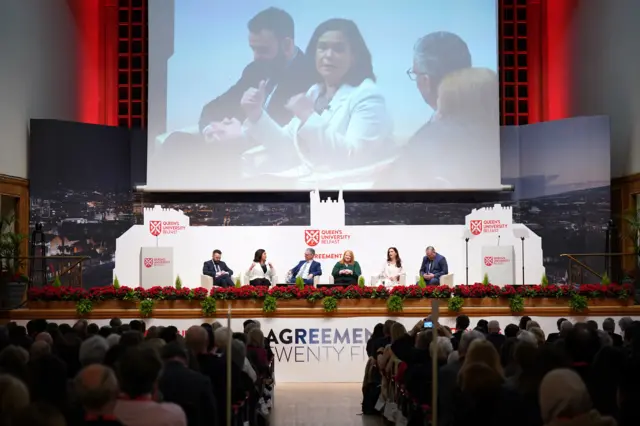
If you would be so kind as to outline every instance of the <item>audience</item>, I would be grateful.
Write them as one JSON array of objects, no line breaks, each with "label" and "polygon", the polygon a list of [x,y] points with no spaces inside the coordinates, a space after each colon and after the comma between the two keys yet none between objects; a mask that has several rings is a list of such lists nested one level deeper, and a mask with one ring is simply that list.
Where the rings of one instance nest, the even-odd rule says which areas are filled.
[{"label": "audience", "polygon": [[[376,326],[367,346],[368,361],[363,382],[363,414],[383,414],[390,423],[414,425],[430,424],[433,379],[432,358],[437,363],[438,425],[459,426],[478,424],[533,426],[640,426],[640,322],[624,317],[618,322],[622,334],[615,334],[615,320],[607,317],[600,326],[593,321],[573,323],[562,317],[556,323],[559,332],[546,336],[539,324],[527,317],[505,327],[503,336],[498,320],[480,320],[471,331],[469,316],[459,315],[454,333],[433,321],[433,328],[424,328],[432,319],[422,319],[410,330],[392,319]],[[272,405],[273,379],[273,354],[258,321],[248,320],[243,325],[243,332],[234,332],[218,323],[190,327],[183,338],[175,326],[147,328],[142,320],[124,324],[116,318],[103,328],[83,320],[72,326],[37,320],[24,327],[13,324],[0,328],[0,425],[15,426],[119,426],[221,426],[227,423],[226,403],[232,403],[231,423],[253,426],[266,425]],[[229,393],[227,368],[231,370]]]},{"label": "audience", "polygon": [[[502,336],[498,321],[479,321],[473,330],[469,331],[470,320],[466,315],[456,317],[456,329],[451,338],[441,335],[432,344],[433,330],[416,327],[408,333],[401,333],[400,325],[391,325],[389,334],[391,353],[371,359],[367,366],[367,376],[373,379],[380,368],[379,395],[374,413],[368,408],[366,414],[380,413],[390,424],[428,425],[432,410],[432,357],[437,357],[438,371],[438,426],[462,426],[478,424],[533,426],[640,426],[640,385],[640,322],[628,318],[620,320],[622,335],[615,334],[615,320],[606,318],[600,326],[594,321],[572,323],[564,317],[557,320],[557,332],[546,336],[539,324],[528,317],[523,317],[518,324],[507,325]],[[412,351],[399,350],[401,342],[430,349],[422,355],[425,362],[417,364]],[[368,343],[368,347],[381,339],[380,332]],[[363,411],[372,386],[363,395]]]}]

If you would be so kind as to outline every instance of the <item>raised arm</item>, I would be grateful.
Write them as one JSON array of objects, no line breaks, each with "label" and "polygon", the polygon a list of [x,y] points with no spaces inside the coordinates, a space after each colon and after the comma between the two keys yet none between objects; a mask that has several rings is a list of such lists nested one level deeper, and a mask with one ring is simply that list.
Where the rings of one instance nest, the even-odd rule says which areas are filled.
[{"label": "raised arm", "polygon": [[298,149],[310,163],[332,161],[336,158],[344,159],[351,163],[369,163],[371,158],[375,158],[392,136],[393,130],[392,122],[386,108],[385,100],[377,91],[363,88],[358,98],[353,101],[353,105],[349,115],[348,127],[344,133],[329,129],[332,120],[323,119],[321,115],[313,113],[304,124],[299,128],[296,140],[296,145]]}]

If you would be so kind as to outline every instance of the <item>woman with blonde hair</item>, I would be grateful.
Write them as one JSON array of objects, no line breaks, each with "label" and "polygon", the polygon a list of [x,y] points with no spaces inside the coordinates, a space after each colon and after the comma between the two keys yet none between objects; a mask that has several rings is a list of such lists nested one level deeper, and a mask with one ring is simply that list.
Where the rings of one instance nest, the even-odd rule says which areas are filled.
[{"label": "woman with blonde hair", "polygon": [[482,339],[476,339],[470,345],[465,356],[463,365],[461,371],[461,375],[466,365],[476,363],[484,364],[490,368],[501,377],[504,377],[503,369],[500,361],[500,357],[494,345],[489,341]]},{"label": "woman with blonde hair", "polygon": [[335,264],[332,271],[332,275],[334,279],[334,284],[347,285],[354,285],[358,283],[358,280],[362,273],[359,263],[355,259],[354,252],[346,249],[341,260]]}]

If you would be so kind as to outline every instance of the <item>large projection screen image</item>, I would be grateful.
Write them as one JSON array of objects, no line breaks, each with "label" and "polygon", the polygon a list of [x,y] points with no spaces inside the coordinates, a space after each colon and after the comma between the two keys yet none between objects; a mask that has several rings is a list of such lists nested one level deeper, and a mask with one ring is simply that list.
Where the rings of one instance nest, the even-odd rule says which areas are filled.
[{"label": "large projection screen image", "polygon": [[398,0],[394,1],[334,0],[315,2],[284,0],[155,0],[149,3],[149,99],[147,191],[304,191],[308,190],[449,191],[500,190],[499,91],[497,68],[497,0]]}]

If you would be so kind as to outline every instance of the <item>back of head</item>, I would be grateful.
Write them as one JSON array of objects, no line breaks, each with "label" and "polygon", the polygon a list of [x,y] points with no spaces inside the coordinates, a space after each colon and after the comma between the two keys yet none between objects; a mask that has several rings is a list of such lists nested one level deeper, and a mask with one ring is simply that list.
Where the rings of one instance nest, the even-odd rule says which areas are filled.
[{"label": "back of head", "polygon": [[550,423],[556,419],[561,418],[573,418],[589,411],[592,406],[587,388],[583,381],[578,374],[569,369],[557,369],[546,374],[542,381],[540,386],[539,399],[542,418],[545,424]]},{"label": "back of head", "polygon": [[517,340],[521,342],[525,342],[531,345],[536,346],[538,345],[538,341],[536,337],[532,332],[524,330],[523,330],[517,335]]},{"label": "back of head", "polygon": [[500,331],[500,325],[498,321],[496,320],[492,320],[488,322],[487,327],[489,333],[499,333]]},{"label": "back of head", "polygon": [[244,365],[246,356],[246,347],[243,342],[236,339],[234,339],[232,343],[231,350],[232,361],[238,368],[242,369]]},{"label": "back of head", "polygon": [[446,31],[437,31],[429,34],[418,40],[414,47],[414,61],[418,67],[419,71],[424,73],[429,76],[431,88],[436,93],[443,78],[447,75],[458,70],[468,68],[472,66],[472,61],[470,52],[468,47],[464,40],[457,35]]},{"label": "back of head", "polygon": [[503,372],[499,355],[494,345],[490,342],[484,339],[475,339],[470,345],[466,353],[464,364],[482,363],[486,365],[502,377]]},{"label": "back of head", "polygon": [[122,334],[121,338],[119,343],[123,346],[127,347],[131,347],[139,345],[144,339],[143,335],[140,331],[130,330],[132,331],[127,331]]},{"label": "back of head", "polygon": [[194,325],[189,328],[186,333],[185,338],[186,346],[192,353],[196,354],[200,354],[205,352],[207,348],[208,342],[208,336],[207,332],[204,328],[200,326]]},{"label": "back of head", "polygon": [[527,330],[532,334],[533,334],[537,341],[539,346],[541,346],[546,343],[545,342],[546,338],[544,332],[541,328],[537,327],[531,327]]},{"label": "back of head", "polygon": [[226,327],[220,327],[214,331],[215,346],[220,350],[224,350],[229,346],[229,341],[232,337],[232,333],[230,329]]},{"label": "back of head", "polygon": [[468,350],[473,341],[478,340],[484,340],[485,336],[481,333],[477,331],[470,331],[463,334],[461,338],[459,343],[458,350],[460,357],[466,356]]},{"label": "back of head", "polygon": [[522,316],[519,322],[519,328],[523,330],[526,330],[526,326],[529,321],[531,321],[531,318],[528,316]]},{"label": "back of head", "polygon": [[492,368],[483,363],[466,363],[461,369],[458,376],[458,382],[462,391],[474,394],[482,392],[494,390],[500,387],[504,381],[503,377]]},{"label": "back of head", "polygon": [[466,330],[469,326],[470,324],[470,320],[468,316],[466,315],[460,315],[456,317],[456,331],[462,331]]},{"label": "back of head", "polygon": [[247,334],[248,345],[256,347],[263,347],[264,345],[264,335],[262,331],[258,328],[253,328],[253,329],[249,331],[248,336]]},{"label": "back of head", "polygon": [[109,348],[109,345],[106,339],[98,335],[94,335],[83,342],[80,347],[79,354],[79,358],[81,365],[85,366],[96,363],[98,364],[103,362],[106,354]]},{"label": "back of head", "polygon": [[118,365],[118,376],[122,392],[132,398],[136,398],[142,396],[152,393],[155,384],[159,376],[162,366],[160,358],[155,350],[145,345],[140,345],[128,349],[121,358]]},{"label": "back of head", "polygon": [[532,321],[528,321],[526,325],[526,330],[530,330],[530,329],[535,327],[540,328],[540,326],[538,322],[536,321],[530,320]]},{"label": "back of head", "polygon": [[185,362],[188,362],[189,358],[187,351],[180,343],[176,342],[172,342],[163,346],[160,352],[163,360],[166,361],[174,359],[179,359]]},{"label": "back of head", "polygon": [[111,369],[102,365],[94,364],[84,368],[78,373],[74,380],[74,390],[75,396],[79,404],[87,411],[100,411],[106,406],[116,400],[119,391],[118,384],[115,374]]},{"label": "back of head", "polygon": [[397,322],[392,326],[391,331],[391,337],[392,341],[394,341],[402,337],[407,333],[406,329],[403,324]]},{"label": "back of head", "polygon": [[441,118],[454,120],[458,123],[477,125],[495,126],[499,119],[499,105],[495,102],[499,91],[499,82],[497,74],[488,68],[468,68],[449,73],[441,82],[438,92],[438,113]]},{"label": "back of head", "polygon": [[612,318],[607,318],[603,321],[602,328],[603,330],[608,333],[614,333],[615,331],[615,320]]},{"label": "back of head", "polygon": [[395,322],[394,320],[386,320],[383,326],[383,332],[384,336],[390,336],[392,327]]},{"label": "back of head", "polygon": [[30,360],[36,359],[45,355],[51,354],[51,346],[45,340],[40,340],[33,343],[30,349]]},{"label": "back of head", "polygon": [[433,338],[433,335],[432,330],[428,329],[430,330],[424,330],[418,333],[417,337],[416,338],[416,348],[425,350],[429,348]]},{"label": "back of head", "polygon": [[505,337],[508,338],[515,338],[520,330],[520,328],[515,324],[509,324],[505,329]]},{"label": "back of head", "polygon": [[122,322],[120,319],[120,318],[115,317],[110,320],[109,324],[112,328],[116,329],[122,326]]},{"label": "back of head", "polygon": [[1,421],[3,416],[11,415],[28,406],[29,405],[30,397],[28,389],[25,383],[11,375],[5,374],[0,374],[0,417]]}]

